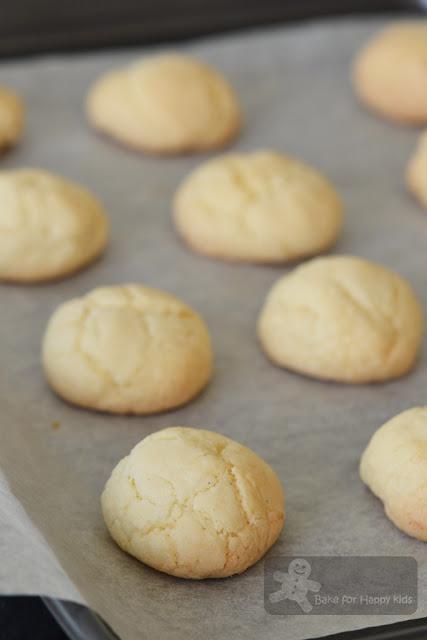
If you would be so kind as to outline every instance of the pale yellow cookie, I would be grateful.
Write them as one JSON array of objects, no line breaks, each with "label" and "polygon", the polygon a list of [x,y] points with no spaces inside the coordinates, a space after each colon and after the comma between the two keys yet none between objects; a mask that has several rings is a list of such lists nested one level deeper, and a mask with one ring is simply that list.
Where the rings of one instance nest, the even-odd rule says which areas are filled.
[{"label": "pale yellow cookie", "polygon": [[174,206],[176,227],[181,235],[192,248],[206,255],[223,259],[268,263],[285,262],[322,252],[334,244],[342,227],[342,203],[333,186],[314,169],[290,157],[270,151],[260,151],[244,154],[231,154],[215,158],[195,170],[183,183],[176,194]]},{"label": "pale yellow cookie", "polygon": [[361,459],[360,470],[361,479],[384,504],[385,513],[396,526],[409,535],[423,541],[427,541],[427,407],[409,409],[398,415],[382,426],[373,436]]},{"label": "pale yellow cookie", "polygon": [[33,282],[54,279],[67,275],[79,269],[99,256],[106,244],[108,236],[108,222],[102,206],[87,190],[63,178],[44,171],[29,169],[0,171],[0,279],[21,282]]},{"label": "pale yellow cookie", "polygon": [[407,184],[409,189],[424,207],[427,208],[427,131],[422,134],[416,151],[409,163],[406,175]]},{"label": "pale yellow cookie", "polygon": [[87,102],[87,112],[90,121],[95,127],[121,142],[132,147],[157,153],[175,153],[204,150],[223,146],[236,136],[240,128],[241,112],[234,92],[226,81],[216,70],[190,57],[178,54],[168,54],[144,59],[125,68],[108,73],[99,79],[90,91]]},{"label": "pale yellow cookie", "polygon": [[89,408],[115,413],[143,414],[164,411],[186,403],[199,393],[208,382],[212,371],[212,353],[209,333],[201,317],[177,298],[167,293],[139,285],[99,287],[83,297],[74,299],[61,305],[52,316],[45,335],[43,346],[43,363],[48,380],[55,391],[68,401]]},{"label": "pale yellow cookie", "polygon": [[24,107],[17,95],[4,87],[0,85],[0,152],[16,144],[22,136],[24,125]]},{"label": "pale yellow cookie", "polygon": [[357,56],[354,67],[354,84],[360,99],[367,105],[385,117],[404,122],[418,124],[427,122],[427,21],[422,20],[415,22],[402,22],[387,28],[366,45]]},{"label": "pale yellow cookie", "polygon": [[116,467],[106,485],[102,497],[102,509],[106,524],[113,538],[122,549],[155,569],[180,577],[198,579],[227,577],[244,571],[259,560],[278,538],[284,522],[284,495],[280,482],[271,467],[248,448],[222,435],[205,430],[181,427],[170,427],[145,438]]},{"label": "pale yellow cookie", "polygon": [[259,320],[258,331],[263,348],[272,361],[282,366],[313,377],[352,383],[362,383],[385,380],[398,377],[408,372],[413,366],[419,349],[423,331],[422,311],[410,286],[403,278],[383,267],[363,259],[345,256],[335,256],[312,260],[283,277],[274,285],[267,298]]}]

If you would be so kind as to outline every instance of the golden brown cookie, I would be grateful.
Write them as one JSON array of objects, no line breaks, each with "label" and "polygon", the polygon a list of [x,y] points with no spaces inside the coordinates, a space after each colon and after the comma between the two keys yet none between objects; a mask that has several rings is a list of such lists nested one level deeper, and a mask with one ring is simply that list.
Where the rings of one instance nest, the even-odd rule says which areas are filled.
[{"label": "golden brown cookie", "polygon": [[424,132],[421,136],[416,151],[410,161],[407,170],[406,177],[406,181],[409,189],[422,205],[427,209],[427,132]]},{"label": "golden brown cookie", "polygon": [[354,67],[354,84],[359,97],[365,104],[385,117],[408,123],[418,124],[427,123],[427,21],[420,20],[412,22],[401,22],[387,28],[374,37],[361,51],[357,56]]},{"label": "golden brown cookie", "polygon": [[233,90],[222,76],[213,68],[190,57],[178,54],[167,54],[144,59],[125,68],[108,73],[99,79],[90,91],[87,102],[87,111],[90,122],[98,129],[130,147],[156,153],[170,154],[205,150],[222,147],[235,137],[240,128],[241,120],[241,111]]},{"label": "golden brown cookie", "polygon": [[22,135],[24,127],[24,108],[23,104],[16,94],[5,87],[0,86],[0,152],[16,144],[20,139]]},{"label": "golden brown cookie", "polygon": [[342,203],[333,186],[316,170],[290,157],[271,151],[258,151],[250,153],[219,156],[197,168],[183,183],[177,191],[174,204],[174,220],[179,233],[191,247],[202,254],[223,259],[267,263],[285,262],[320,253],[334,244],[342,227]]},{"label": "golden brown cookie", "polygon": [[102,509],[106,524],[113,538],[122,549],[152,567],[174,576],[197,579],[226,577],[244,571],[261,558],[277,539],[284,523],[284,496],[280,482],[271,467],[248,448],[222,435],[205,430],[182,427],[171,427],[151,435],[140,442],[116,467],[106,485],[102,497]]},{"label": "golden brown cookie", "polygon": [[409,535],[423,541],[427,541],[427,407],[417,407],[403,412],[384,424],[373,436],[361,459],[360,472],[363,482],[383,501],[386,514],[397,527]]},{"label": "golden brown cookie", "polygon": [[140,285],[125,285],[99,288],[80,298],[76,298],[61,305],[52,316],[45,335],[43,346],[43,363],[48,380],[55,391],[66,400],[84,407],[115,413],[142,414],[160,412],[185,404],[203,389],[211,377],[213,358],[209,333],[201,317],[185,304],[170,294]]},{"label": "golden brown cookie", "polygon": [[63,178],[45,171],[30,169],[0,171],[0,280],[8,280],[18,282],[35,282],[59,278],[70,274],[80,269],[98,257],[105,248],[108,238],[108,221],[103,208],[99,201],[84,188]]},{"label": "golden brown cookie", "polygon": [[419,350],[423,331],[423,320],[421,308],[409,284],[401,277],[380,265],[358,258],[346,256],[334,256],[311,260],[278,280],[269,293],[259,320],[258,331],[263,348],[272,361],[284,367],[316,378],[351,383],[363,383],[386,380],[404,375],[413,367]]}]

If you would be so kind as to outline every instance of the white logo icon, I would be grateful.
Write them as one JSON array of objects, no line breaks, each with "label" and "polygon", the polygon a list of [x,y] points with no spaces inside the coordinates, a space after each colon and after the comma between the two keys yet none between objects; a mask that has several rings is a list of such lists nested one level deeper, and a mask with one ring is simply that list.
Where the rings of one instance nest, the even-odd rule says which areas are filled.
[{"label": "white logo icon", "polygon": [[282,583],[281,589],[269,595],[270,602],[277,603],[283,600],[291,600],[297,603],[304,613],[308,613],[314,608],[307,598],[307,592],[318,592],[322,586],[319,582],[309,579],[311,572],[311,565],[307,560],[298,558],[291,561],[287,572],[279,571],[274,572],[273,577],[275,581]]}]

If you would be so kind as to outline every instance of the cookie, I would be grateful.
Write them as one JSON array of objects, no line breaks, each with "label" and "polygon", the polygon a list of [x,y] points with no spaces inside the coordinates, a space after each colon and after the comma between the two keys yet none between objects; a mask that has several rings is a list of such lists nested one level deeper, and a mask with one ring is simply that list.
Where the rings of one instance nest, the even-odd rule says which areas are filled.
[{"label": "cookie", "polygon": [[420,124],[427,123],[427,21],[399,23],[385,29],[363,48],[356,59],[354,67],[354,85],[359,97],[366,105],[385,117],[406,123]]},{"label": "cookie", "polygon": [[208,150],[223,146],[236,136],[240,128],[241,114],[237,98],[228,83],[216,70],[190,57],[178,54],[167,54],[144,59],[123,69],[108,73],[99,79],[90,91],[87,102],[87,112],[90,122],[98,129],[128,146],[149,152],[170,154]]},{"label": "cookie", "polygon": [[178,577],[198,579],[227,577],[244,571],[259,560],[276,541],[284,523],[284,495],[280,482],[271,467],[248,448],[222,435],[205,430],[182,427],[170,427],[146,437],[115,468],[102,493],[102,510],[106,524],[113,538],[122,549],[153,568]]},{"label": "cookie", "polygon": [[215,158],[195,170],[183,183],[177,192],[174,205],[174,220],[178,232],[191,248],[207,256],[229,260],[268,263],[281,263],[316,254],[325,250],[335,243],[342,225],[342,203],[333,186],[315,170],[290,157],[269,151],[259,151],[245,154],[231,154]]},{"label": "cookie", "polygon": [[346,256],[334,256],[312,260],[283,277],[274,285],[267,298],[258,323],[258,332],[263,348],[272,361],[284,367],[316,378],[351,383],[363,383],[386,380],[404,375],[413,367],[420,346],[423,330],[422,311],[410,286],[403,278],[383,267],[363,259]]},{"label": "cookie", "polygon": [[393,418],[376,431],[361,458],[360,471],[361,479],[383,503],[386,515],[400,529],[409,535],[423,541],[427,541],[427,407],[419,407],[407,410]]},{"label": "cookie", "polygon": [[204,322],[198,314],[171,294],[139,285],[100,287],[85,295],[62,304],[53,315],[48,325],[43,344],[43,364],[48,379],[53,389],[61,396],[72,403],[88,408],[115,413],[144,414],[164,411],[187,403],[205,387],[212,373],[212,352],[209,334]]},{"label": "cookie", "polygon": [[406,180],[408,188],[424,207],[427,208],[427,131],[422,134],[416,151],[409,163],[406,175]]},{"label": "cookie", "polygon": [[0,85],[0,152],[16,144],[22,136],[24,125],[24,108],[22,103],[18,96],[4,87]]},{"label": "cookie", "polygon": [[106,244],[108,236],[108,222],[102,206],[87,190],[60,177],[44,171],[29,169],[0,171],[0,279],[18,282],[34,282],[54,279],[68,275],[80,269],[100,255]]}]

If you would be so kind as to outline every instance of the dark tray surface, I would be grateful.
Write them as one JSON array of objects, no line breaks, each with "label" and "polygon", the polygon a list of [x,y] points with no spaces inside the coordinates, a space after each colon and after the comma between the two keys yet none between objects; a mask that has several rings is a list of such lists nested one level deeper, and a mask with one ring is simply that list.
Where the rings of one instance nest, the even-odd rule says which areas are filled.
[{"label": "dark tray surface", "polygon": [[36,0],[16,0],[12,2],[2,2],[0,26],[0,56],[9,56],[57,50],[74,50],[99,47],[141,44],[191,37],[250,26],[279,23],[288,20],[297,20],[318,16],[345,14],[357,12],[406,11],[421,8],[423,4],[422,0],[265,0],[192,0],[158,0],[151,2],[139,0],[105,0],[101,2],[81,2],[74,0]]}]

